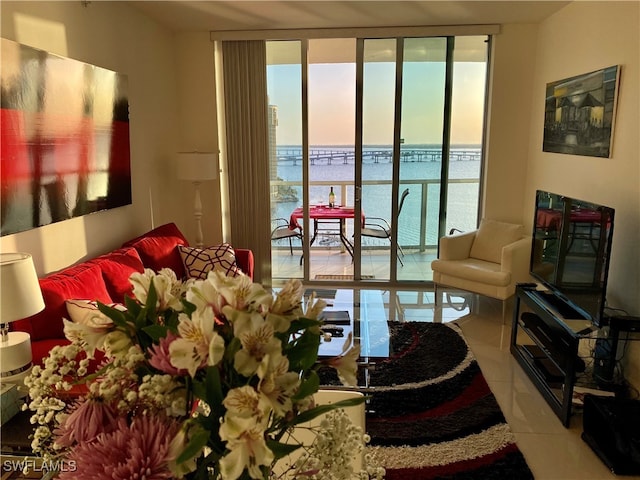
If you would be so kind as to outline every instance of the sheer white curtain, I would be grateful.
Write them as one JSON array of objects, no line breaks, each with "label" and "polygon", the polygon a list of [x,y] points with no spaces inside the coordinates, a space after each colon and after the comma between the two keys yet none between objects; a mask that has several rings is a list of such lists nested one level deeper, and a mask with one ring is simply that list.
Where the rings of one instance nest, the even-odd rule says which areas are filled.
[{"label": "sheer white curtain", "polygon": [[226,155],[228,178],[229,241],[236,247],[252,249],[255,257],[255,271],[254,282],[271,283],[270,250],[270,214],[267,109],[266,62],[265,42],[260,40],[250,41],[222,41],[222,65],[223,75]]}]

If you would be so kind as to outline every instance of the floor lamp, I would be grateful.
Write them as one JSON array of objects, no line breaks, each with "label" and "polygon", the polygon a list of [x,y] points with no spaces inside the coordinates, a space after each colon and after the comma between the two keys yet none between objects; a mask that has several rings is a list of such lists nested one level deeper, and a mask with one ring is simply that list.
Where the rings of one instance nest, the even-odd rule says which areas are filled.
[{"label": "floor lamp", "polygon": [[37,276],[31,255],[26,253],[0,253],[0,260],[0,371],[2,383],[13,383],[21,386],[31,367],[32,361],[30,338],[29,333],[16,331],[9,332],[9,323],[36,314],[45,307]]},{"label": "floor lamp", "polygon": [[215,153],[197,152],[180,152],[178,156],[177,174],[179,179],[193,182],[195,190],[194,214],[196,221],[196,247],[203,248],[203,234],[201,224],[202,210],[202,206],[199,187],[201,182],[218,179],[218,171],[217,156]]}]

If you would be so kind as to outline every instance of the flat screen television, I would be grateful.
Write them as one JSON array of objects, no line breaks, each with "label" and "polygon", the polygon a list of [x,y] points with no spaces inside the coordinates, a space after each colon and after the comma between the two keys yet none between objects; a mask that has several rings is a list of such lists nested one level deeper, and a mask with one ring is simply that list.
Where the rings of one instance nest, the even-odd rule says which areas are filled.
[{"label": "flat screen television", "polygon": [[566,319],[589,319],[598,327],[603,324],[603,311],[605,304],[608,272],[614,221],[614,209],[609,207],[549,192],[538,190],[536,195],[530,266],[530,274],[548,290],[545,298]]}]

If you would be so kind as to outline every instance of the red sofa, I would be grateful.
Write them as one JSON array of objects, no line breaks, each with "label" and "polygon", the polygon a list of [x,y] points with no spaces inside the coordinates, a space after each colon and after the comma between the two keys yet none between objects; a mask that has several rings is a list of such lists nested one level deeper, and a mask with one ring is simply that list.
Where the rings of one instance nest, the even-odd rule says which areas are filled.
[{"label": "red sofa", "polygon": [[[63,318],[68,318],[65,300],[71,299],[84,300],[97,300],[103,303],[122,303],[125,295],[131,294],[132,286],[129,282],[130,275],[135,272],[143,272],[144,268],[149,268],[155,271],[168,267],[175,271],[178,278],[184,278],[185,272],[180,254],[177,247],[181,245],[188,246],[188,242],[175,224],[169,223],[124,243],[121,248],[92,259],[71,266],[43,277],[39,281],[45,304],[45,309],[36,315],[11,323],[12,329],[29,333],[31,337],[33,360],[35,364],[40,364],[53,346],[68,343],[64,335],[63,326]],[[253,278],[254,261],[252,251],[247,249],[235,249],[236,263],[243,272]]]}]

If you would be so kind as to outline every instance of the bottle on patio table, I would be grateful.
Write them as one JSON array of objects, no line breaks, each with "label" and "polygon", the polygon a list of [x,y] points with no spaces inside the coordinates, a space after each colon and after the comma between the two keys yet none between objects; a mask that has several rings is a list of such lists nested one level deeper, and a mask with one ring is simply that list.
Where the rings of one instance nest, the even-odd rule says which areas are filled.
[{"label": "bottle on patio table", "polygon": [[333,187],[330,188],[329,199],[329,208],[333,208],[335,205],[335,194],[333,188]]}]

